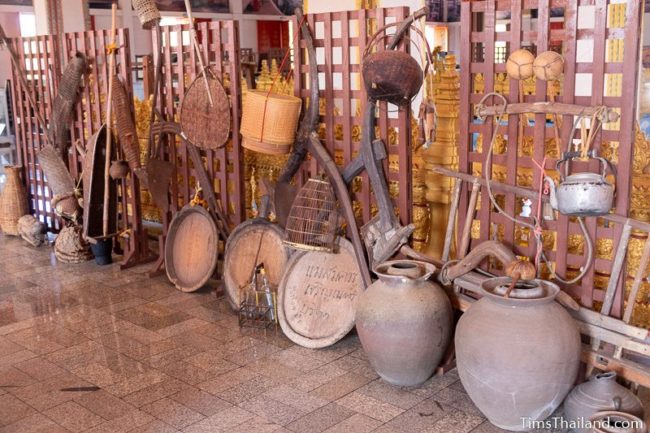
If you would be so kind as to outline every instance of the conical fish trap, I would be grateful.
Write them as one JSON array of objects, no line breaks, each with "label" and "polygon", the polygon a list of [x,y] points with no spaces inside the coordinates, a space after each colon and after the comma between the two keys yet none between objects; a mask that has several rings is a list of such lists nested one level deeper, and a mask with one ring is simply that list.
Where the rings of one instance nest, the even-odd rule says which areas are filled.
[{"label": "conical fish trap", "polygon": [[138,137],[131,107],[132,107],[131,101],[124,85],[122,81],[115,75],[113,79],[112,99],[113,111],[115,113],[116,127],[119,140],[125,158],[132,170],[140,167],[140,151]]},{"label": "conical fish trap", "polygon": [[48,137],[51,143],[62,151],[66,148],[66,134],[72,119],[73,110],[78,98],[82,77],[87,67],[86,56],[78,51],[68,63],[62,75],[58,89],[58,92],[53,102],[52,111],[48,131]]},{"label": "conical fish trap", "polygon": [[73,194],[75,187],[75,183],[69,171],[61,157],[53,147],[46,146],[37,152],[37,156],[39,164],[45,176],[48,185],[53,195],[64,195]]},{"label": "conical fish trap", "polygon": [[133,7],[135,10],[144,29],[150,29],[159,23],[161,16],[159,11],[156,5],[154,0],[133,0],[132,3]]},{"label": "conical fish trap", "polygon": [[333,189],[328,181],[310,178],[298,193],[292,205],[285,228],[285,244],[291,247],[303,250],[333,252],[334,243],[338,229],[338,209]]}]

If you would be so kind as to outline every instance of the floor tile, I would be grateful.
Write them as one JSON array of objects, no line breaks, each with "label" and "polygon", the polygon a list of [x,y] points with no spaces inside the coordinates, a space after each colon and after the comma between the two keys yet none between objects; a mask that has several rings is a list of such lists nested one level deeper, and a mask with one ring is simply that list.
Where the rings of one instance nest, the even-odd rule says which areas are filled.
[{"label": "floor tile", "polygon": [[183,430],[184,433],[205,433],[228,432],[235,427],[254,417],[252,413],[238,407],[232,407],[196,423],[188,427]]},{"label": "floor tile", "polygon": [[0,396],[0,427],[8,425],[27,417],[36,413],[36,410],[26,404],[11,394],[7,393]]},{"label": "floor tile", "polygon": [[141,409],[167,424],[168,424],[177,429],[182,429],[205,418],[204,416],[174,400],[168,398],[164,398],[144,406]]},{"label": "floor tile", "polygon": [[364,415],[356,413],[352,416],[324,431],[327,433],[348,433],[352,432],[357,433],[367,433],[372,431],[382,425],[382,422]]},{"label": "floor tile", "polygon": [[306,414],[305,412],[265,396],[258,396],[240,404],[239,406],[248,411],[275,423],[284,426],[292,422]]},{"label": "floor tile", "polygon": [[190,388],[178,392],[169,396],[172,399],[197,412],[205,416],[212,416],[226,409],[233,407],[233,405],[208,393],[195,388]]},{"label": "floor tile", "polygon": [[387,422],[402,413],[404,410],[396,406],[383,402],[372,397],[367,396],[358,392],[354,392],[336,401],[336,403],[347,408],[384,422]]},{"label": "floor tile", "polygon": [[104,419],[78,404],[71,401],[69,401],[49,409],[43,412],[46,416],[73,433],[85,431],[104,422]]},{"label": "floor tile", "polygon": [[302,417],[292,422],[286,426],[288,429],[297,432],[305,432],[320,433],[352,416],[356,414],[354,411],[334,403],[329,404],[309,413]]},{"label": "floor tile", "polygon": [[120,417],[136,409],[135,407],[103,390],[98,391],[84,394],[73,399],[77,403],[96,414],[107,420],[112,420]]}]

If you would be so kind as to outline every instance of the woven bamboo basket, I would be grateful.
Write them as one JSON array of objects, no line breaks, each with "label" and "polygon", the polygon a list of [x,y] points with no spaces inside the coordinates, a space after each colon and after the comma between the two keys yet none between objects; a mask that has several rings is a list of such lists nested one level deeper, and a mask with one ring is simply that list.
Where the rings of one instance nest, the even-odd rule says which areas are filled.
[{"label": "woven bamboo basket", "polygon": [[20,172],[23,167],[15,166],[5,166],[4,168],[7,178],[4,188],[0,196],[0,226],[5,234],[19,236],[18,225],[18,220],[23,216],[29,213],[29,209],[26,192],[20,178]]},{"label": "woven bamboo basket", "polygon": [[132,5],[135,10],[144,29],[150,29],[159,23],[161,16],[159,11],[156,5],[154,0],[132,0]]},{"label": "woven bamboo basket", "polygon": [[68,63],[61,77],[58,92],[53,102],[52,111],[48,131],[48,136],[50,143],[63,151],[67,146],[66,134],[72,119],[73,110],[78,98],[82,77],[87,68],[86,56],[78,51]]},{"label": "woven bamboo basket", "polygon": [[[181,104],[180,121],[182,131],[190,142],[201,149],[216,149],[225,146],[229,138],[231,125],[230,100],[222,84],[209,69],[204,70],[205,77],[199,75],[188,89]],[[206,80],[210,94],[206,90]],[[212,100],[211,106],[208,94]]]},{"label": "woven bamboo basket", "polygon": [[75,188],[75,184],[73,179],[63,160],[53,147],[46,146],[37,152],[38,162],[46,178],[49,187],[53,195],[59,195],[72,194]]},{"label": "woven bamboo basket", "polygon": [[75,225],[65,227],[61,230],[54,242],[54,252],[58,261],[65,263],[80,263],[89,260],[93,257],[88,243],[84,240],[81,227]]},{"label": "woven bamboo basket", "polygon": [[116,127],[120,145],[124,153],[124,157],[128,163],[130,169],[140,168],[140,151],[138,137],[132,111],[132,104],[125,87],[122,81],[115,75],[113,79],[112,99],[113,111],[115,113]]},{"label": "woven bamboo basket", "polygon": [[267,154],[284,154],[289,153],[295,138],[302,103],[301,99],[293,96],[270,93],[263,91],[249,91],[245,97],[240,132],[243,137],[242,145],[248,149]]}]

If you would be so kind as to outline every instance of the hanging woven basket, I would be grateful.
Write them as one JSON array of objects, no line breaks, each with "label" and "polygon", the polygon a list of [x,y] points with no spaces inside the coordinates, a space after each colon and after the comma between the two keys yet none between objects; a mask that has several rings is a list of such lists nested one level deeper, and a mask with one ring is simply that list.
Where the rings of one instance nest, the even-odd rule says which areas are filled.
[{"label": "hanging woven basket", "polygon": [[284,154],[289,153],[294,140],[299,119],[302,102],[300,98],[292,96],[261,91],[249,91],[244,101],[240,132],[243,137],[242,146],[248,149],[267,154]]},{"label": "hanging woven basket", "polygon": [[292,248],[311,251],[321,251],[332,252],[338,230],[339,213],[333,189],[328,181],[317,179],[309,179],[298,193],[292,205],[285,228],[286,237],[284,243]]},{"label": "hanging woven basket", "polygon": [[133,7],[137,14],[141,24],[144,29],[150,29],[159,23],[161,16],[159,11],[154,0],[132,0]]}]

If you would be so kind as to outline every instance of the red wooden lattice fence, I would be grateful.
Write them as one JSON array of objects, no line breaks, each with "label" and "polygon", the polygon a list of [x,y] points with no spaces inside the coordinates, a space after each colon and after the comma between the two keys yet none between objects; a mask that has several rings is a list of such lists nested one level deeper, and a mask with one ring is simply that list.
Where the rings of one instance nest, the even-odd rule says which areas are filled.
[{"label": "red wooden lattice fence", "polygon": [[[225,147],[214,150],[200,150],[208,176],[213,180],[213,187],[219,201],[233,226],[245,220],[243,177],[243,159],[239,129],[241,114],[241,90],[239,52],[239,36],[238,21],[211,21],[198,23],[197,27],[200,49],[205,60],[222,82],[231,102],[231,127],[230,139]],[[201,71],[198,59],[190,44],[189,25],[162,26],[162,54],[163,68],[161,92],[159,96],[158,109],[166,120],[179,120],[180,107],[184,96],[190,85]],[[172,177],[170,209],[173,215],[192,199],[197,182],[194,167],[185,144],[180,139],[167,136],[164,141],[163,152],[164,159],[175,163],[175,171]],[[163,231],[166,235],[171,219],[163,216]],[[156,31],[152,31],[153,47],[158,46]]]}]

